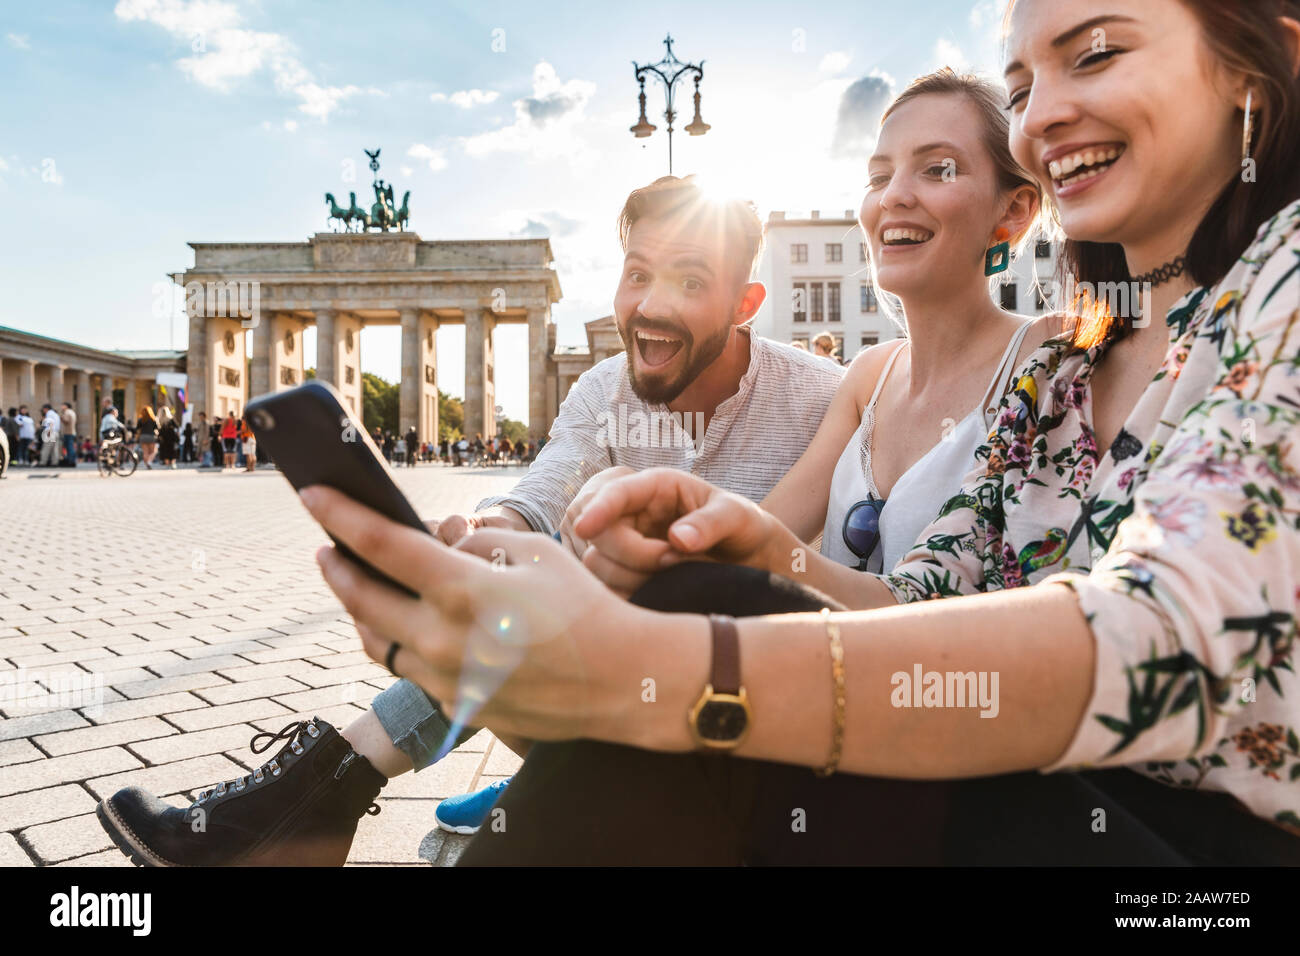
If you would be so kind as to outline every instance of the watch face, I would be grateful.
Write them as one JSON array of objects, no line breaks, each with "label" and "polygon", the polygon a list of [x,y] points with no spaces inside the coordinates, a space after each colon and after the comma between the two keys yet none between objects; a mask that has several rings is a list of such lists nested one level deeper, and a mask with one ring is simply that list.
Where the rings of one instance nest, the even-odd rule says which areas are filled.
[{"label": "watch face", "polygon": [[724,700],[709,700],[704,704],[699,713],[696,726],[700,736],[703,740],[725,742],[734,741],[743,735],[748,723],[747,709],[739,702]]}]

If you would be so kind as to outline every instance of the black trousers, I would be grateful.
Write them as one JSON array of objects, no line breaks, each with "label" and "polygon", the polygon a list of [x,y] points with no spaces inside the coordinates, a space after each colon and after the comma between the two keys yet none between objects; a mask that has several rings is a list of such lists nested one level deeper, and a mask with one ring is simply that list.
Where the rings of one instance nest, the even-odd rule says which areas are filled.
[{"label": "black trousers", "polygon": [[[492,816],[461,856],[459,865],[1081,865],[1300,864],[1300,839],[1246,813],[1224,795],[1175,790],[1124,769],[1048,775],[1025,773],[960,781],[909,781],[840,774],[820,779],[808,768],[739,758],[650,752],[624,746],[583,740],[535,744]],[[714,564],[685,564],[654,577],[632,600],[658,610],[749,616],[837,608],[835,601],[776,575]]]}]

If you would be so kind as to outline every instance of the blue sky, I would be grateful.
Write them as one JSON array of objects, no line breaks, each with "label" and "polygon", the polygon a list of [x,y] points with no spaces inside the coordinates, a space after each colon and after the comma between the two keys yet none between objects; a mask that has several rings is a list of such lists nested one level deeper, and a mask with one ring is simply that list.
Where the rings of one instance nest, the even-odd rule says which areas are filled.
[{"label": "blue sky", "polygon": [[[662,94],[647,86],[654,137],[638,141],[626,130],[637,118],[632,63],[659,60],[668,31],[682,60],[705,61],[703,115],[713,129],[700,139],[676,134],[674,173],[694,172],[757,203],[761,211],[857,208],[879,107],[911,77],[944,64],[996,73],[998,0],[935,0],[923,7],[896,2],[663,2],[636,6],[606,2],[327,2],[300,0],[47,0],[36,4],[6,3],[0,15],[0,198],[7,220],[0,234],[0,323],[107,348],[184,347],[184,317],[158,314],[158,282],[192,263],[187,241],[300,241],[325,228],[324,193],[369,188],[363,148],[383,148],[381,176],[412,195],[410,227],[427,240],[550,234],[565,297],[554,309],[561,344],[580,344],[584,321],[609,313],[620,257],[613,221],[628,191],[666,172]],[[527,418],[525,330],[513,326],[498,332],[498,399],[512,417]],[[395,380],[400,363],[396,328],[376,328],[363,335],[363,367]],[[463,336],[450,327],[440,339],[440,381],[454,393],[463,379]],[[678,129],[690,120],[689,87],[682,94]]]}]

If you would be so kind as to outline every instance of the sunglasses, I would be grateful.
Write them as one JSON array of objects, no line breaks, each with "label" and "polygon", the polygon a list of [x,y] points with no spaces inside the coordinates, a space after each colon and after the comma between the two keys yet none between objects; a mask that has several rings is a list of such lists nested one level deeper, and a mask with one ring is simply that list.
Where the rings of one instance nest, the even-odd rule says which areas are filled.
[{"label": "sunglasses", "polygon": [[873,496],[854,504],[846,514],[842,530],[842,535],[845,545],[859,560],[858,571],[867,571],[868,560],[879,544],[880,538],[879,525],[880,517],[886,502],[882,499]]}]

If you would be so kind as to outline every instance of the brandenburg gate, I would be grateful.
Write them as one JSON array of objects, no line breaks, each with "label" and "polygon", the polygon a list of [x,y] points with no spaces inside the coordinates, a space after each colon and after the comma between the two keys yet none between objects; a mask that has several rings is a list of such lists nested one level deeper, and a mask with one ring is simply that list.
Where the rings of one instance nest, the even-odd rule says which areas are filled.
[{"label": "brandenburg gate", "polygon": [[[314,365],[316,377],[334,384],[359,415],[361,410],[360,331],[367,325],[401,325],[400,428],[415,427],[421,441],[437,441],[438,423],[436,330],[444,324],[465,324],[465,434],[495,433],[493,328],[506,323],[527,324],[529,332],[530,434],[540,438],[549,428],[546,389],[553,326],[549,307],[562,296],[548,239],[425,241],[410,231],[376,233],[319,233],[302,243],[191,243],[195,265],[172,278],[202,301],[189,309],[188,398],[192,410],[222,417],[231,409],[239,415],[247,398],[301,384],[305,368]],[[311,359],[303,355],[303,329],[316,327],[316,355]],[[251,381],[243,381],[247,335],[252,335]]]},{"label": "brandenburg gate", "polygon": [[[304,243],[192,243],[194,265],[171,278],[184,288],[189,319],[188,398],[192,411],[222,418],[229,410],[239,415],[248,398],[301,384],[305,369],[314,365],[316,377],[334,385],[359,416],[362,405],[360,331],[367,325],[401,325],[400,429],[415,428],[421,441],[438,441],[437,329],[448,324],[465,325],[465,435],[496,433],[492,329],[506,323],[528,325],[529,430],[534,439],[546,435],[555,413],[556,375],[551,358],[555,332],[549,309],[562,296],[548,239],[424,241],[414,232],[388,230],[405,226],[409,191],[397,209],[391,186],[376,178],[375,202],[370,215],[358,208],[354,193],[350,210],[340,209],[329,194],[330,219],[345,231],[317,233]],[[303,330],[316,326],[316,355],[303,356]],[[246,336],[252,335],[252,359],[245,382]],[[377,152],[371,155],[371,169],[378,171]]]}]

